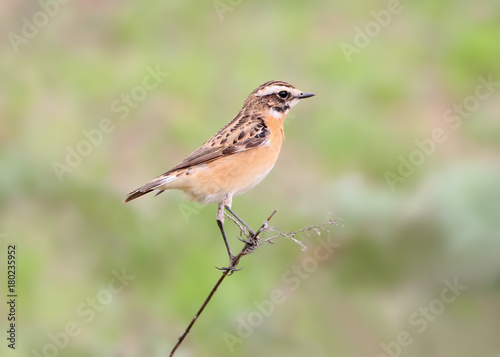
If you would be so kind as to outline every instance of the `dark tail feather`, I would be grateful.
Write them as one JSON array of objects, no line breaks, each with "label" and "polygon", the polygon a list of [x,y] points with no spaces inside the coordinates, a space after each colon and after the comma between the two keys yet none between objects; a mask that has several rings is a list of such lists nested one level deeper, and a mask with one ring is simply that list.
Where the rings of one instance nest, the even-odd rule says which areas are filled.
[{"label": "dark tail feather", "polygon": [[[156,178],[150,182],[134,190],[127,194],[127,196],[124,201],[125,203],[135,199],[144,195],[148,193],[169,182],[173,181],[176,177],[163,176],[163,175]],[[161,188],[155,196],[163,192]]]},{"label": "dark tail feather", "polygon": [[124,203],[128,202],[144,195],[154,190],[152,189],[147,190],[143,191],[139,191],[141,190],[139,189],[133,191],[128,194],[124,201]]},{"label": "dark tail feather", "polygon": [[155,194],[154,198],[155,197],[164,192],[166,190],[160,190]]}]

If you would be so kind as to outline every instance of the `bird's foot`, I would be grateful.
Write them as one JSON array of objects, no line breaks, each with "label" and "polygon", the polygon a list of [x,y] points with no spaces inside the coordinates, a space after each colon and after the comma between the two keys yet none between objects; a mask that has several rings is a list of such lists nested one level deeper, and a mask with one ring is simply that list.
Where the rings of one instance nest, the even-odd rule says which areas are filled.
[{"label": "bird's foot", "polygon": [[236,270],[237,261],[236,256],[235,256],[232,254],[230,254],[229,259],[230,259],[230,263],[228,267],[222,267],[220,268],[216,266],[216,268],[222,271],[228,271],[230,276],[231,275],[237,271],[239,271],[243,268],[237,269]]}]

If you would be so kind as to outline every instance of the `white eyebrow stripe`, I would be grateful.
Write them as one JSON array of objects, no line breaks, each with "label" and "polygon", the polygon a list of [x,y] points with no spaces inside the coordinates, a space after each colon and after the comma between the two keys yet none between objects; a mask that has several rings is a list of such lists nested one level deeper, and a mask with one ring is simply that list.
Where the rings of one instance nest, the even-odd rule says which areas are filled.
[{"label": "white eyebrow stripe", "polygon": [[292,88],[280,85],[274,85],[262,89],[255,93],[255,96],[265,96],[271,94],[277,93],[281,91],[285,91],[290,92],[292,91]]}]

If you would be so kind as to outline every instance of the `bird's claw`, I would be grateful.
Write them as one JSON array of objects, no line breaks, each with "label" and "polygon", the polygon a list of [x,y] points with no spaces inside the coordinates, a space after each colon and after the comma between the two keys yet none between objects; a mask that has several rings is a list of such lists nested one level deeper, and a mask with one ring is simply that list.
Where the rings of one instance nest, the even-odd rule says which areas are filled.
[{"label": "bird's claw", "polygon": [[237,271],[239,271],[243,268],[237,269],[236,268],[236,256],[230,253],[229,257],[230,263],[228,267],[224,267],[220,268],[216,266],[217,269],[223,271],[228,271],[230,275]]},{"label": "bird's claw", "polygon": [[226,272],[224,271],[229,271],[229,275],[232,275],[234,272],[242,270],[242,268],[238,269],[235,269],[237,268],[231,266],[227,267],[222,267],[222,268],[215,266],[216,269],[220,270]]}]

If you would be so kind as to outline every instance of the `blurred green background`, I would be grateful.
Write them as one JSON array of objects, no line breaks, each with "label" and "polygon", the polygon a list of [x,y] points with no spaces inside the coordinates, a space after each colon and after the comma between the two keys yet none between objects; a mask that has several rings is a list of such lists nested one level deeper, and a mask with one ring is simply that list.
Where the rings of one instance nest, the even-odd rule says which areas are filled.
[{"label": "blurred green background", "polygon": [[[226,280],[178,352],[178,356],[467,356],[500,357],[500,84],[500,6],[497,0],[467,1],[280,1],[82,1],[4,1],[0,6],[1,47],[0,88],[0,251],[2,300],[6,298],[6,245],[17,244],[18,286],[18,338],[16,351],[9,350],[2,332],[1,356],[166,356],[221,273],[213,265],[222,266],[228,261],[215,221],[216,206],[199,207],[175,191],[122,204],[125,194],[181,161],[236,114],[247,95],[263,81],[282,79],[317,96],[299,104],[286,119],[286,140],[276,167],[259,186],[234,201],[233,208],[255,228],[276,208],[280,210],[271,223],[285,232],[326,221],[329,215],[344,222],[320,237],[302,237],[308,251],[282,238],[242,260],[243,269]],[[314,259],[314,249],[329,238],[339,246],[326,260]],[[287,298],[265,316],[256,306],[267,303],[276,288]],[[452,302],[443,301],[442,291],[455,282],[461,285]],[[0,330],[6,331],[8,306],[0,303]],[[235,249],[237,231],[226,222]],[[441,143],[430,143],[434,131],[440,130]],[[162,73],[155,82],[147,75],[152,69]],[[310,273],[298,275],[294,267],[309,269]],[[250,321],[254,326],[244,331],[242,321]],[[414,141],[427,143],[425,154]]]}]

